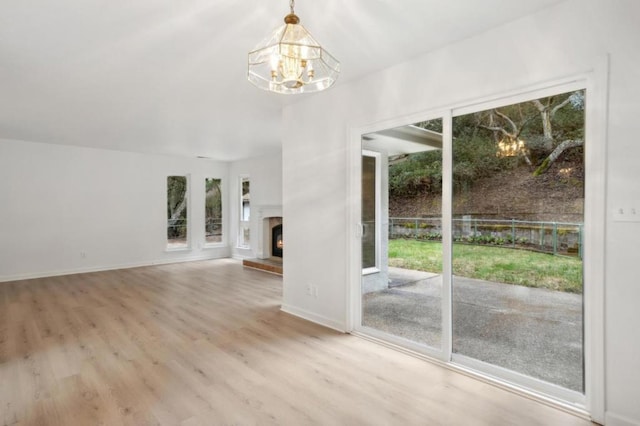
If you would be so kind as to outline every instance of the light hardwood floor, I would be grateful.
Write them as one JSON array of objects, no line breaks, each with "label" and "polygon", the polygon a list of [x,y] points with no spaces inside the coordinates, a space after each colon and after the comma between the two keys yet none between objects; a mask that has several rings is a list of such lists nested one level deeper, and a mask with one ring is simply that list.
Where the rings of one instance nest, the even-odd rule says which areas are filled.
[{"label": "light hardwood floor", "polygon": [[278,276],[243,268],[238,261],[227,259],[0,283],[0,421],[2,425],[185,425],[251,424],[306,425],[589,425],[586,421],[430,363],[359,338],[323,328],[279,311],[282,282]]}]

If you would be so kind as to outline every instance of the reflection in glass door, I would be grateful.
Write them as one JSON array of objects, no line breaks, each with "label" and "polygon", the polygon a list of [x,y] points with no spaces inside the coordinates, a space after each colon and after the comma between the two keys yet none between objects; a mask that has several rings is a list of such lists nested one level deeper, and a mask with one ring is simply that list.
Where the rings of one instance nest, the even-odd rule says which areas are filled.
[{"label": "reflection in glass door", "polygon": [[363,135],[362,146],[362,239],[361,326],[394,340],[401,340],[436,349],[442,348],[442,133],[442,120],[438,119]]},{"label": "reflection in glass door", "polygon": [[379,247],[380,229],[379,222],[375,218],[380,216],[381,203],[380,196],[380,154],[373,152],[363,151],[362,158],[362,269],[368,273],[374,273],[379,271]]},{"label": "reflection in glass door", "polygon": [[582,237],[584,217],[584,118],[585,92],[581,90],[554,96],[455,117],[453,123],[453,303],[453,360],[504,377],[512,372],[584,394]]}]

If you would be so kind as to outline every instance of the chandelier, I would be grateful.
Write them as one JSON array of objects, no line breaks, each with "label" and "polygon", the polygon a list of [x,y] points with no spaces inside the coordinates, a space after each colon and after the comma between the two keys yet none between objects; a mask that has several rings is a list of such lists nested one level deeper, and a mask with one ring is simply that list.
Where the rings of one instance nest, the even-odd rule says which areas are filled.
[{"label": "chandelier", "polygon": [[326,89],[332,85],[338,77],[340,70],[340,63],[324,49],[320,45],[300,23],[300,19],[294,12],[294,0],[290,0],[290,13],[284,17],[285,25],[276,29],[252,51],[248,55],[248,80],[261,89],[284,94],[310,93]]}]

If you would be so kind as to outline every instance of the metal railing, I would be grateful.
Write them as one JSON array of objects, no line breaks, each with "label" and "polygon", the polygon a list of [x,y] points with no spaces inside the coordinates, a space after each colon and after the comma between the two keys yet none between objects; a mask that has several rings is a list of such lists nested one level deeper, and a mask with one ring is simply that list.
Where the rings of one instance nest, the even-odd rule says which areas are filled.
[{"label": "metal railing", "polygon": [[176,219],[172,220],[167,220],[167,238],[170,240],[181,239],[186,238],[187,234],[187,225],[188,227],[187,219]]},{"label": "metal railing", "polygon": [[[452,222],[452,234],[454,242],[483,245],[508,246],[559,255],[577,256],[582,260],[583,250],[583,223],[536,221],[530,221],[510,219],[503,220],[497,219],[480,219],[465,216],[461,218],[454,218]],[[390,217],[389,222],[389,238],[410,238],[423,240],[442,241],[442,218],[422,218]]]},{"label": "metal railing", "polygon": [[222,234],[222,221],[219,219],[213,220],[215,219],[207,219],[205,222],[205,235],[208,236],[218,236]]},{"label": "metal railing", "polygon": [[210,218],[205,220],[205,243],[218,243],[222,242],[222,223],[220,219],[214,219],[216,220]]},{"label": "metal railing", "polygon": [[[170,239],[177,239],[186,238],[187,234],[187,229],[188,223],[187,219],[167,220],[167,237]],[[219,218],[215,220],[209,219],[205,221],[205,237],[217,237],[222,235],[222,222]]]}]

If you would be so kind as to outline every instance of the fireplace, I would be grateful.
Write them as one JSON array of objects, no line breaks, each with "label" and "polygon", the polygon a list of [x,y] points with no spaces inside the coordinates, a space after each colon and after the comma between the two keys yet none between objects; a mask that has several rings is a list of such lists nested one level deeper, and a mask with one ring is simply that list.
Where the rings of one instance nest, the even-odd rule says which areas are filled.
[{"label": "fireplace", "polygon": [[[258,219],[257,240],[257,248],[256,257],[259,259],[265,259],[274,258],[281,261],[282,257],[282,227],[280,227],[280,247],[278,247],[278,238],[274,239],[273,230],[277,225],[283,225],[283,215],[282,206],[257,206],[255,210]],[[276,249],[274,252],[274,246]]]},{"label": "fireplace", "polygon": [[264,231],[263,258],[270,258],[272,257],[283,258],[283,224],[282,217],[276,216],[265,218],[263,223]]},{"label": "fireplace", "polygon": [[283,240],[282,225],[281,223],[272,227],[271,234],[271,252],[272,256],[279,257],[283,257]]},{"label": "fireplace", "polygon": [[[281,275],[283,274],[283,211],[282,206],[276,205],[260,205],[255,207],[255,215],[257,219],[256,248],[256,259],[243,259],[243,265],[249,267]],[[254,209],[252,205],[252,216],[254,213]]]}]

